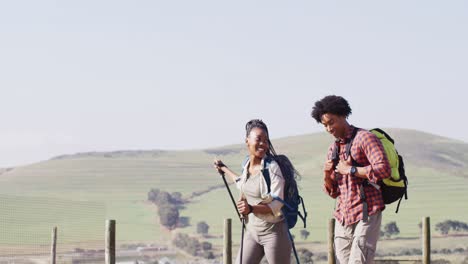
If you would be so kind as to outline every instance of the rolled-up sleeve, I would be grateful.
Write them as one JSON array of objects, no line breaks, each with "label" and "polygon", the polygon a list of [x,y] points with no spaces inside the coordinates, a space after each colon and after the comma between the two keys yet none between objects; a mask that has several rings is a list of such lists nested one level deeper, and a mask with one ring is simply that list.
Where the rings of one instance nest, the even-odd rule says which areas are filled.
[{"label": "rolled-up sleeve", "polygon": [[364,152],[369,162],[369,165],[364,167],[366,170],[366,176],[370,182],[376,183],[380,180],[391,176],[391,168],[387,158],[385,152],[384,148],[381,142],[377,137],[377,136],[371,133],[363,134],[359,143],[360,147]]},{"label": "rolled-up sleeve", "polygon": [[[269,170],[271,182],[270,188],[271,190],[270,195],[273,197],[278,197],[284,200],[284,191],[285,181],[278,165],[275,161],[270,164]],[[283,203],[277,200],[273,200],[270,202],[266,204],[271,208],[273,215],[277,217],[278,216],[282,215],[281,210],[282,206],[283,208]]]}]

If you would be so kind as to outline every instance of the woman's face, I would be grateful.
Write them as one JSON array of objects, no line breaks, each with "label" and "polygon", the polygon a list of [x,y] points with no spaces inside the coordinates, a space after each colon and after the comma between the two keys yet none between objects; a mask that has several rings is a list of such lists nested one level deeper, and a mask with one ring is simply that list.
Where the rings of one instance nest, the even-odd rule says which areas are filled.
[{"label": "woman's face", "polygon": [[269,149],[268,137],[266,132],[263,129],[259,128],[253,128],[250,132],[246,140],[248,150],[249,150],[250,155],[252,155],[256,157],[261,159],[265,156]]}]

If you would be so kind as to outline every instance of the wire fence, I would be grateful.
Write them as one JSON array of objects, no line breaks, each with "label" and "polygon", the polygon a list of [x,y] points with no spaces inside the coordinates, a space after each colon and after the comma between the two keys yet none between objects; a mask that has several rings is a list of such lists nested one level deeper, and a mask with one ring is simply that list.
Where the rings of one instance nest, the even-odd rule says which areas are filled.
[{"label": "wire fence", "polygon": [[106,206],[102,203],[59,199],[47,197],[39,197],[8,195],[0,195],[0,263],[49,263],[52,237],[51,236],[54,227],[58,227],[57,236],[58,243],[57,252],[57,263],[68,263],[74,258],[85,253],[96,253],[103,252],[104,247],[103,224],[105,220]]}]

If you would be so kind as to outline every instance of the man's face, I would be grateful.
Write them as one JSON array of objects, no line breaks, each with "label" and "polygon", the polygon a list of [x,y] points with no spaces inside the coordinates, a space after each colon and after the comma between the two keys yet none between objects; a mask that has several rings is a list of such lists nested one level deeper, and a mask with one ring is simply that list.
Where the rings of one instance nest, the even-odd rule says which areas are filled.
[{"label": "man's face", "polygon": [[342,138],[345,136],[346,126],[346,119],[344,116],[340,116],[328,113],[325,114],[321,116],[321,122],[324,126],[326,131],[332,135],[336,138]]}]

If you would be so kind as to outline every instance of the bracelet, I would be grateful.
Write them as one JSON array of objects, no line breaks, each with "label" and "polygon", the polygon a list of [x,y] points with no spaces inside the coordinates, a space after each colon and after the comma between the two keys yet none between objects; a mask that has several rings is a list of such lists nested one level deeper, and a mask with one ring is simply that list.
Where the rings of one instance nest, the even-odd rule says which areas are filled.
[{"label": "bracelet", "polygon": [[248,205],[249,209],[249,213],[253,213],[253,208],[249,203]]}]

